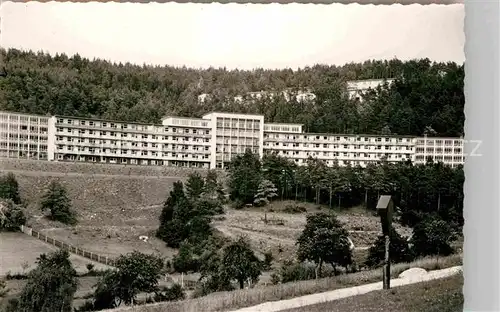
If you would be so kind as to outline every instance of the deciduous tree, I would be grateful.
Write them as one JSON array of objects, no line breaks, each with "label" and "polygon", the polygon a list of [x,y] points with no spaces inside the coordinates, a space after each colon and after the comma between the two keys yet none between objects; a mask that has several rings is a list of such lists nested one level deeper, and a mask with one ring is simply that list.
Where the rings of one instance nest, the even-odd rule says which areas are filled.
[{"label": "deciduous tree", "polygon": [[56,311],[71,312],[74,295],[77,289],[77,275],[69,259],[69,252],[62,250],[47,255],[43,254],[37,259],[38,266],[28,274],[28,281],[21,292],[17,305],[18,311],[35,312],[52,312]]},{"label": "deciduous tree", "polygon": [[299,261],[309,260],[317,264],[316,275],[317,279],[321,274],[321,270],[323,263],[330,263],[335,270],[337,266],[341,266],[346,267],[352,263],[352,254],[348,237],[348,233],[334,215],[323,213],[318,213],[313,215],[308,216],[305,228],[297,241],[298,248],[297,255]]}]

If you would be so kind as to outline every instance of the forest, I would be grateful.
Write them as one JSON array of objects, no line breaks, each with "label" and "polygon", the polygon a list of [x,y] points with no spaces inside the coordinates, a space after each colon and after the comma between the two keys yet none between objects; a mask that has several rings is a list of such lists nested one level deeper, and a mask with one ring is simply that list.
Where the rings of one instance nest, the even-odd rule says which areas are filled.
[{"label": "forest", "polygon": [[269,181],[276,189],[277,199],[314,202],[319,205],[326,205],[343,209],[359,206],[363,206],[374,212],[380,195],[384,194],[391,195],[397,208],[401,223],[413,227],[427,216],[435,214],[459,231],[463,225],[463,193],[464,174],[463,167],[452,168],[441,163],[435,163],[429,158],[425,164],[416,165],[409,162],[390,163],[385,160],[370,164],[365,168],[358,166],[339,166],[338,164],[328,167],[323,161],[310,157],[307,162],[307,166],[298,166],[292,161],[278,155],[265,155],[261,161],[257,155],[248,152],[234,158],[229,169],[229,184],[230,194],[235,206],[239,208],[254,202],[255,194],[266,192],[261,184],[263,180]]},{"label": "forest", "polygon": [[[319,64],[297,70],[288,69],[270,70],[260,68],[249,71],[220,68],[197,69],[184,67],[139,65],[115,63],[104,60],[83,58],[77,54],[72,56],[11,49],[0,49],[3,62],[3,74],[0,78],[0,110],[47,115],[61,115],[153,123],[159,123],[162,117],[166,115],[197,117],[211,111],[264,114],[266,122],[285,122],[302,123],[306,132],[375,134],[386,133],[421,136],[425,133],[437,136],[463,136],[464,112],[464,96],[463,92],[464,66],[453,62],[436,63],[426,59],[403,61],[397,59],[387,60],[374,60],[337,66]],[[305,102],[287,101],[281,96],[250,101],[236,102],[233,97],[251,92],[262,91],[284,91],[310,90],[317,96],[315,101]],[[368,93],[363,102],[349,99],[345,91],[346,81],[378,78],[394,78],[395,82],[390,85],[384,85]],[[197,97],[201,94],[211,94],[211,99],[201,104]]]}]

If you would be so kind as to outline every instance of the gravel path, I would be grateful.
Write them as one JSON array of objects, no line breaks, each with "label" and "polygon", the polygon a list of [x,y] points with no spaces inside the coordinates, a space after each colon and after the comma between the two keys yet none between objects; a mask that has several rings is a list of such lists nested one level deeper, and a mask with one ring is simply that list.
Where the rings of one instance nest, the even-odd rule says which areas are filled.
[{"label": "gravel path", "polygon": [[[336,300],[344,298],[363,294],[382,289],[382,282],[378,282],[359,286],[335,290],[326,292],[303,296],[286,300],[269,302],[250,307],[231,311],[232,312],[274,312],[292,309]],[[423,274],[419,272],[419,274],[403,274],[402,278],[392,279],[391,282],[391,288],[447,277],[462,273],[462,266],[447,268],[447,269],[431,271]]]}]

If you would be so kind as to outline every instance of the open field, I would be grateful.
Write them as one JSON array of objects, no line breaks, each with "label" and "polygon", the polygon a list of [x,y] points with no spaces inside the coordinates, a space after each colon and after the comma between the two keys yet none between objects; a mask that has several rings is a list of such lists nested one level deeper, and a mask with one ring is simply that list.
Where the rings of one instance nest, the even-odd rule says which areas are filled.
[{"label": "open field", "polygon": [[[223,219],[214,222],[214,226],[226,236],[233,237],[240,235],[247,236],[254,250],[260,253],[271,251],[278,262],[294,257],[296,249],[295,243],[306,223],[306,215],[330,209],[326,208],[318,209],[316,205],[291,201],[276,201],[266,208],[274,212],[266,212],[266,219],[280,221],[281,225],[263,222],[265,215],[263,209],[255,208],[238,210],[228,209]],[[356,249],[354,253],[358,261],[363,261],[368,249],[375,241],[381,231],[379,217],[373,215],[372,213],[359,208],[354,208],[348,210],[336,211],[338,218],[350,233],[350,237],[354,244]],[[294,214],[282,212],[287,205],[300,205],[307,209],[307,213],[298,213]],[[410,234],[410,229],[394,224],[400,234],[407,236]]]},{"label": "open field", "polygon": [[[95,219],[104,219],[116,225],[128,225],[122,222],[123,215],[132,218],[134,213],[140,212],[141,207],[148,207],[161,204],[165,199],[173,183],[183,179],[174,177],[156,177],[124,176],[107,176],[76,174],[69,174],[63,175],[59,173],[45,172],[24,172],[15,174],[19,183],[20,195],[33,215],[40,215],[39,202],[48,184],[53,180],[59,180],[66,188],[75,211],[82,224],[92,224]],[[31,218],[28,222],[35,222]],[[147,214],[147,210],[141,213]]]},{"label": "open field", "polygon": [[462,292],[463,282],[463,276],[459,275],[451,277],[399,287],[386,291],[382,290],[320,304],[306,306],[301,308],[286,310],[281,312],[342,312],[346,311],[373,312],[398,311],[405,312],[459,312],[463,311],[463,296]]},{"label": "open field", "polygon": [[[159,225],[159,216],[161,212],[161,204],[147,207],[135,208],[116,208],[108,207],[105,217],[99,212],[91,211],[96,216],[83,219],[76,227],[69,227],[56,224],[40,217],[31,219],[32,226],[44,234],[56,239],[104,256],[115,257],[136,250],[147,253],[156,253],[168,258],[174,257],[176,251],[165,246],[163,242],[154,237],[155,232]],[[235,238],[240,235],[246,236],[257,254],[261,256],[266,252],[271,251],[277,263],[281,263],[285,260],[295,258],[296,240],[305,225],[307,215],[320,211],[315,205],[304,203],[295,203],[291,201],[273,203],[270,207],[274,212],[267,213],[267,220],[281,220],[282,225],[265,223],[263,209],[253,208],[239,210],[227,209],[225,215],[216,218],[213,223],[215,228],[225,236]],[[361,208],[337,212],[339,220],[344,223],[350,234],[355,247],[354,256],[357,263],[362,263],[367,255],[367,250],[379,234],[379,219]],[[302,205],[307,208],[307,213],[292,214],[281,211],[288,204]],[[404,235],[409,235],[409,229],[396,225],[399,232]],[[147,243],[138,239],[142,234],[149,237]]]},{"label": "open field", "polygon": [[[28,265],[24,271],[27,272],[36,267],[36,259],[43,253],[48,253],[59,250],[58,248],[22,233],[0,233],[0,254],[2,255],[0,261],[0,276],[4,276],[8,273],[23,273],[23,262]],[[107,266],[76,255],[71,254],[70,258],[77,272],[82,273],[87,272],[86,266],[88,263],[92,263],[96,269],[105,269]]]},{"label": "open field", "polygon": [[[115,312],[160,312],[164,311],[175,312],[201,312],[230,311],[241,308],[253,306],[264,302],[281,300],[338,289],[366,284],[380,281],[382,277],[382,270],[378,270],[364,271],[357,273],[322,279],[287,283],[271,286],[225,292],[214,293],[204,297],[175,302],[162,303],[133,307],[127,307],[109,310]],[[423,268],[427,270],[436,270],[461,265],[461,255],[455,255],[444,258],[429,258],[423,259],[410,263],[393,265],[391,268],[391,276],[396,276],[408,269],[414,267]]]}]

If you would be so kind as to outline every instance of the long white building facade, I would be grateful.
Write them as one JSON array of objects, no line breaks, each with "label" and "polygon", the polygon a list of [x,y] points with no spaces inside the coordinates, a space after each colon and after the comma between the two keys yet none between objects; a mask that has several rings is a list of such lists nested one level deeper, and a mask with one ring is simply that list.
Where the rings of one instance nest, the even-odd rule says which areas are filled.
[{"label": "long white building facade", "polygon": [[330,166],[336,162],[340,165],[365,166],[371,162],[376,162],[382,159],[392,162],[410,160],[415,164],[424,163],[429,157],[450,166],[455,167],[464,163],[463,138],[414,137],[408,136],[304,133],[302,124],[265,123],[263,115],[253,115],[215,112],[205,115],[201,118],[190,118],[170,116],[163,119],[161,124],[146,124],[64,116],[42,116],[5,112],[0,112],[0,157],[54,161],[85,162],[138,165],[150,165],[203,168],[225,168],[234,156],[244,153],[248,149],[262,157],[265,154],[276,154],[292,160],[298,165],[304,165],[309,157],[320,159]]}]

